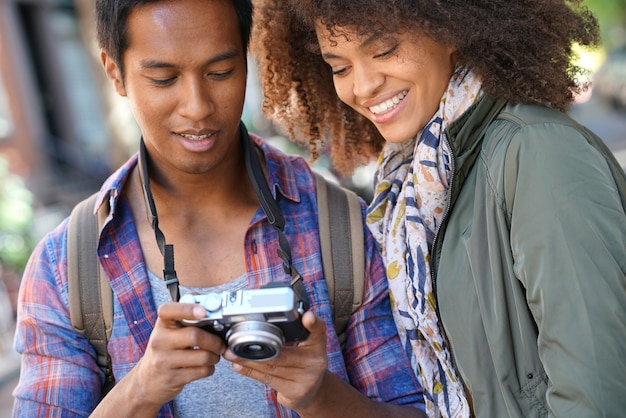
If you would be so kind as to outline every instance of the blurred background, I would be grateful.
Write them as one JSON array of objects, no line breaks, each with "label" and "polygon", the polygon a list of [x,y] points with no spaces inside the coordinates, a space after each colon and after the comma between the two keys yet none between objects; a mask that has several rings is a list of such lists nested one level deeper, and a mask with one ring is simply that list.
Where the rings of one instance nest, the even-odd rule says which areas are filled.
[{"label": "blurred background", "polygon": [[[12,347],[16,297],[23,268],[35,244],[67,215],[75,203],[98,189],[105,178],[137,149],[139,133],[126,102],[111,90],[100,65],[94,34],[92,11],[95,0],[0,0],[0,417],[10,416],[11,392],[16,383],[19,360]],[[603,48],[593,51],[578,49],[580,63],[589,69],[593,88],[578,99],[569,113],[602,137],[625,167],[626,163],[626,0],[588,0],[584,2],[595,13],[602,26]],[[305,155],[305,151],[290,143],[260,113],[261,96],[254,65],[250,60],[250,79],[243,120],[251,131],[270,138],[285,151]],[[369,201],[372,165],[356,171],[354,176],[340,180]],[[323,155],[314,167],[329,176],[333,175],[332,165]]]}]

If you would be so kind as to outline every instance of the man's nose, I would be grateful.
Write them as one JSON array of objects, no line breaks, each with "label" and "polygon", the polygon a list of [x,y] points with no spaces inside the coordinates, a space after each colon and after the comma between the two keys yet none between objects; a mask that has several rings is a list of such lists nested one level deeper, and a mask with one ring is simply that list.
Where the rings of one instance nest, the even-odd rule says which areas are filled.
[{"label": "man's nose", "polygon": [[201,120],[212,114],[215,110],[215,106],[211,96],[209,88],[206,83],[199,79],[195,79],[193,80],[185,80],[183,90],[182,88],[179,106],[179,114],[184,117],[190,120],[197,121]]}]

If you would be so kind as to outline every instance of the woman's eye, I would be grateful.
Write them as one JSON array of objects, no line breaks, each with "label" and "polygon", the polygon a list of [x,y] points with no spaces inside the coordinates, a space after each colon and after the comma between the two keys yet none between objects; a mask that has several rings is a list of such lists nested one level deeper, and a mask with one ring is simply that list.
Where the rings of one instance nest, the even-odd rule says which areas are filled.
[{"label": "woman's eye", "polygon": [[374,58],[385,58],[395,54],[396,51],[398,47],[398,45],[394,45],[394,46],[388,49],[381,53],[374,55]]},{"label": "woman's eye", "polygon": [[333,69],[332,71],[332,75],[335,76],[340,76],[346,73],[347,69],[348,68],[341,68],[339,69]]}]

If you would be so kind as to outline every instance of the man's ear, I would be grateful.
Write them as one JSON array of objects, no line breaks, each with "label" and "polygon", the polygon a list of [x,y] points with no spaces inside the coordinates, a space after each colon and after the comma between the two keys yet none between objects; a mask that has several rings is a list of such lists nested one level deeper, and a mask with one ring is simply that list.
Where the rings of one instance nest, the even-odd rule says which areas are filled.
[{"label": "man's ear", "polygon": [[121,73],[120,69],[113,59],[105,52],[101,50],[101,61],[104,67],[105,72],[108,78],[112,84],[115,90],[119,95],[124,97],[127,95],[123,79]]}]

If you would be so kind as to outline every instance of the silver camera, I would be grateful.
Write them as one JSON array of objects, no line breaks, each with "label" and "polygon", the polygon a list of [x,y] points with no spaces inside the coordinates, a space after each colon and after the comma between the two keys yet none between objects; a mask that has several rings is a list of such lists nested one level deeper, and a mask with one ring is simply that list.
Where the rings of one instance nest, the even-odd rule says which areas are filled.
[{"label": "silver camera", "polygon": [[248,289],[231,292],[200,294],[188,294],[181,297],[180,302],[200,304],[206,309],[206,317],[198,320],[183,320],[182,325],[200,327],[223,338],[233,353],[242,359],[258,361],[268,360],[277,356],[285,343],[303,341],[310,334],[302,324],[301,318],[304,312],[305,302],[299,299],[290,286],[281,284],[257,289]]}]

